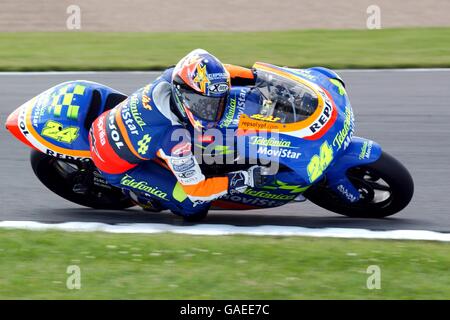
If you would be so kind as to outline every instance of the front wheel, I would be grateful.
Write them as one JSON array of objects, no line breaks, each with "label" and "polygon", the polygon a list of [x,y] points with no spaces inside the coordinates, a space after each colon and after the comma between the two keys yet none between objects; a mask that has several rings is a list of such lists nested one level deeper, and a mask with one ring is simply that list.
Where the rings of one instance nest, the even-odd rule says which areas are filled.
[{"label": "front wheel", "polygon": [[336,213],[351,217],[376,218],[381,218],[392,215],[400,211],[407,206],[412,198],[414,190],[414,185],[412,177],[406,168],[397,160],[385,152],[382,152],[381,156],[376,162],[349,169],[346,174],[348,178],[352,183],[360,192],[361,198],[358,202],[352,203],[346,202],[331,189],[327,186],[326,179],[310,187],[304,194],[306,198],[321,207]]}]

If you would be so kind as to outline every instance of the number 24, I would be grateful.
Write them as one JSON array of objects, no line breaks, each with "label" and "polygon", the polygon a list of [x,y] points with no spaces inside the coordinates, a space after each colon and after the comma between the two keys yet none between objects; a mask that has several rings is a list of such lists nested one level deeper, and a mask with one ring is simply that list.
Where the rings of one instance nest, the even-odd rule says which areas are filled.
[{"label": "number 24", "polygon": [[71,143],[76,140],[78,136],[78,132],[79,128],[75,127],[69,127],[63,128],[62,124],[55,121],[49,120],[46,124],[41,133],[42,136],[45,136],[60,142]]},{"label": "number 24", "polygon": [[330,146],[326,140],[320,147],[320,153],[318,156],[317,154],[312,157],[309,164],[308,163],[307,169],[308,175],[311,183],[318,179],[322,175],[324,171],[333,160],[333,150]]}]

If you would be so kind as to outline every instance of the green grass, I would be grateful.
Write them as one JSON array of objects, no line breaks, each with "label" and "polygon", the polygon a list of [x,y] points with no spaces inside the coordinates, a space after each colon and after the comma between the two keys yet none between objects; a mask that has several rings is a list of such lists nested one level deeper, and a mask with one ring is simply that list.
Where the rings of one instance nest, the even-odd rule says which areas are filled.
[{"label": "green grass", "polygon": [[[126,235],[99,233],[36,232],[12,230],[0,230],[0,299],[26,298],[31,299],[104,299],[108,298],[119,299],[298,299],[326,298],[351,299],[408,299],[413,298],[450,299],[450,278],[447,273],[450,268],[449,244],[428,242],[327,239],[292,237],[208,236],[194,236],[167,234],[145,235]],[[66,289],[67,270],[68,265],[78,265],[81,269],[81,290]],[[381,290],[368,290],[366,284],[368,275],[366,271],[369,265],[378,265],[381,269]]]},{"label": "green grass", "polygon": [[413,28],[408,29],[358,30],[316,30],[265,32],[233,32],[151,33],[92,33],[88,32],[32,33],[0,33],[0,70],[8,71],[19,70],[135,70],[162,69],[175,63],[190,50],[199,47],[207,49],[225,62],[251,66],[256,60],[294,67],[304,67],[318,65],[336,68],[382,68],[405,67],[450,67],[450,28]]}]

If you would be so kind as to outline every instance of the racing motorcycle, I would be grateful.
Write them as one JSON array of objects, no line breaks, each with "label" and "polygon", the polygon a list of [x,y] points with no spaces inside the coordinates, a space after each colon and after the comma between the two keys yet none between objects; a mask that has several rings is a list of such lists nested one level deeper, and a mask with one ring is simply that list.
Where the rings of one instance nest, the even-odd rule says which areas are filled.
[{"label": "racing motorcycle", "polygon": [[[255,63],[254,68],[257,78],[256,85],[251,87],[233,87],[221,120],[215,128],[216,132],[231,133],[233,137],[241,139],[245,143],[225,143],[223,139],[215,139],[211,148],[211,139],[197,139],[194,143],[195,147],[214,155],[228,157],[225,163],[201,164],[204,173],[211,176],[248,168],[251,164],[263,162],[277,168],[265,184],[237,194],[230,194],[213,202],[211,209],[245,210],[278,207],[294,201],[303,201],[307,199],[319,206],[336,213],[351,217],[380,218],[395,214],[407,206],[413,195],[413,180],[407,169],[396,159],[382,150],[379,144],[370,140],[354,136],[354,116],[344,82],[337,73],[326,68],[293,69],[264,63]],[[114,107],[127,98],[125,94],[101,84],[88,81],[70,81],[55,86],[36,96],[15,110],[7,119],[6,128],[18,139],[31,148],[31,164],[35,174],[46,187],[63,198],[83,206],[101,209],[123,209],[136,205],[131,193],[109,184],[94,165],[90,158],[88,135],[91,124],[103,112]]]}]

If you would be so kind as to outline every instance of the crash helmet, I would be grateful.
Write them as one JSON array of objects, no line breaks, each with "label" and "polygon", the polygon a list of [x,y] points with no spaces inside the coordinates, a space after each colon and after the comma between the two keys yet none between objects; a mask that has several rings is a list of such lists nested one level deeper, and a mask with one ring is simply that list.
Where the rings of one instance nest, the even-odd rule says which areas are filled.
[{"label": "crash helmet", "polygon": [[181,59],[175,67],[172,74],[172,92],[175,103],[183,122],[191,125],[198,130],[215,127],[222,117],[227,103],[230,90],[230,75],[224,66],[216,57],[204,50],[200,49],[196,49]]}]

